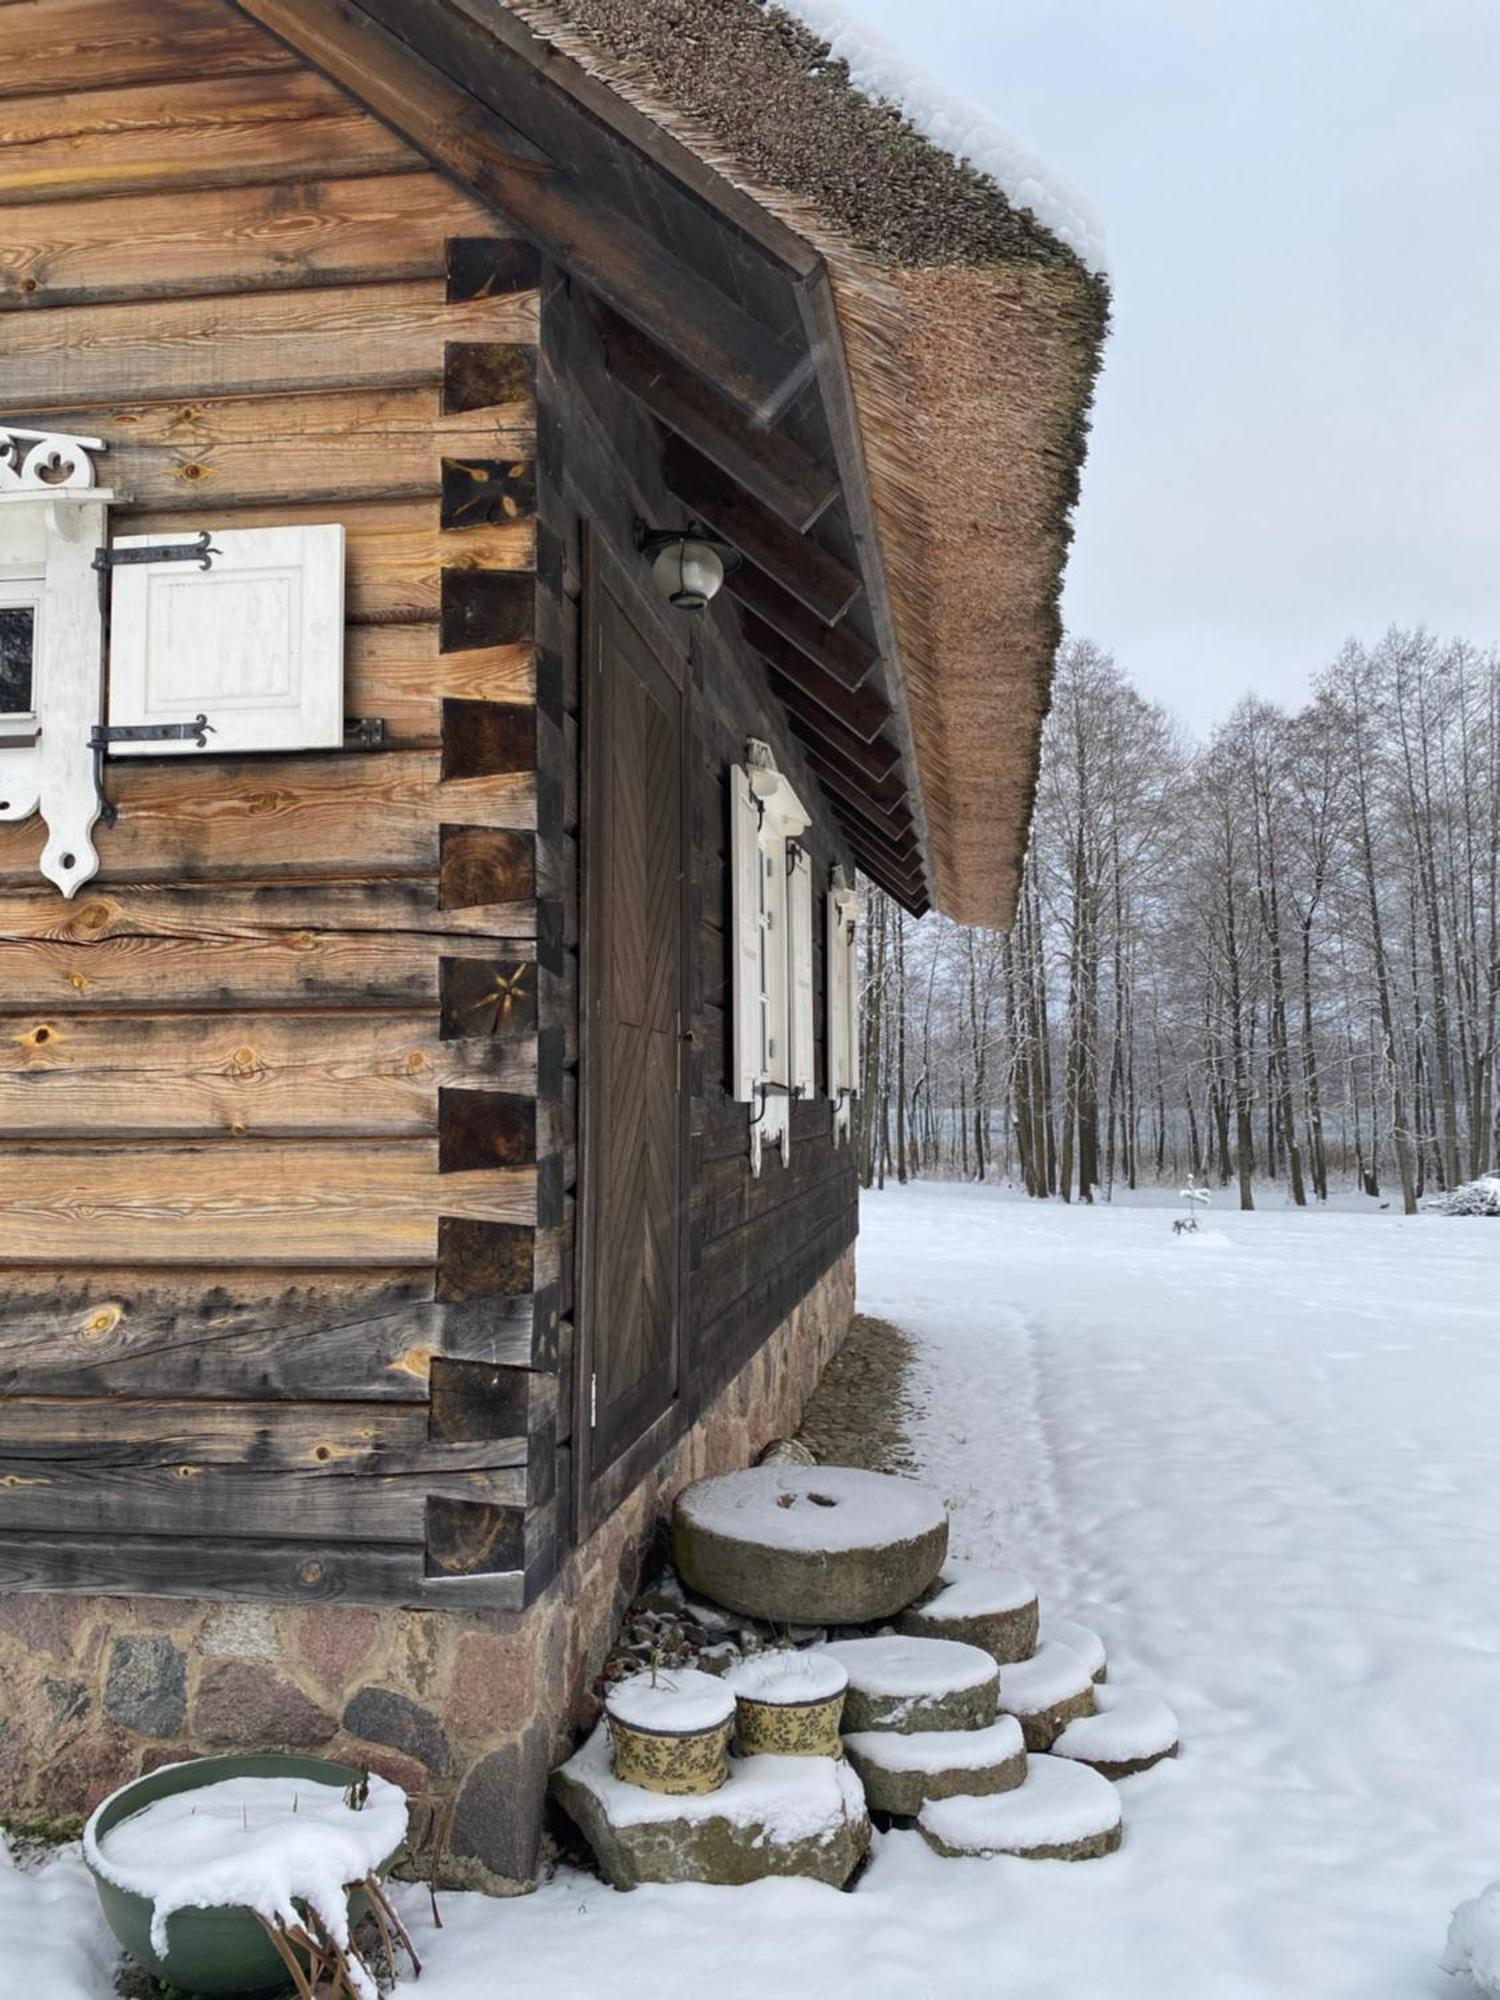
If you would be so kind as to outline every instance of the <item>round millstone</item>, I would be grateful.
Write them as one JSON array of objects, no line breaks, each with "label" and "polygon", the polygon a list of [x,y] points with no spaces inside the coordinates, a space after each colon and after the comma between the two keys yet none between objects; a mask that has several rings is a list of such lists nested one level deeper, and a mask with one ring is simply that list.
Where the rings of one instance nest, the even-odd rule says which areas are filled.
[{"label": "round millstone", "polygon": [[1024,1781],[1027,1760],[1020,1727],[1013,1717],[1002,1716],[986,1728],[912,1733],[864,1731],[846,1735],[844,1745],[847,1757],[863,1783],[871,1810],[915,1817],[927,1801],[962,1795],[987,1795],[1015,1788]]},{"label": "round millstone", "polygon": [[986,1729],[996,1719],[999,1673],[996,1663],[980,1649],[956,1642],[894,1634],[835,1642],[826,1649],[849,1673],[843,1721],[846,1733],[890,1731],[905,1733]]},{"label": "round millstone", "polygon": [[1121,1806],[1113,1785],[1085,1766],[1044,1756],[1030,1756],[1024,1783],[1017,1789],[984,1797],[951,1797],[924,1805],[918,1821],[920,1831],[937,1853],[949,1857],[1005,1855],[1036,1859],[1087,1860],[1115,1851],[1122,1838]]},{"label": "round millstone", "polygon": [[1029,1751],[1045,1752],[1068,1722],[1095,1712],[1095,1686],[1086,1659],[1056,1640],[1044,1640],[1030,1660],[1000,1667],[999,1709],[1018,1718]]},{"label": "round millstone", "polygon": [[1083,1658],[1095,1683],[1102,1684],[1108,1680],[1108,1669],[1106,1649],[1102,1638],[1092,1629],[1074,1621],[1049,1618],[1044,1637],[1063,1644]]},{"label": "round millstone", "polygon": [[775,1876],[803,1876],[842,1888],[869,1848],[871,1828],[859,1780],[843,1759],[763,1757],[731,1759],[728,1782],[712,1795],[668,1798],[620,1781],[611,1773],[608,1741],[602,1724],[551,1777],[552,1793],[589,1842],[607,1882],[622,1890],[648,1883],[694,1882],[740,1884]]},{"label": "round millstone", "polygon": [[1054,1756],[1087,1765],[1107,1779],[1117,1779],[1143,1771],[1179,1752],[1178,1719],[1163,1699],[1150,1693],[1102,1687],[1096,1689],[1096,1714],[1070,1722],[1053,1743]]},{"label": "round millstone", "polygon": [[981,1648],[1002,1664],[1028,1659],[1035,1650],[1038,1632],[1038,1603],[1034,1587],[1018,1572],[950,1560],[944,1565],[935,1588],[928,1596],[901,1613],[896,1629],[914,1635],[952,1639]]},{"label": "round millstone", "polygon": [[936,1577],[946,1553],[949,1522],[939,1495],[910,1481],[854,1468],[768,1464],[697,1483],[680,1494],[673,1515],[674,1558],[688,1588],[739,1612],[785,1625],[857,1625],[887,1618],[920,1596]]}]

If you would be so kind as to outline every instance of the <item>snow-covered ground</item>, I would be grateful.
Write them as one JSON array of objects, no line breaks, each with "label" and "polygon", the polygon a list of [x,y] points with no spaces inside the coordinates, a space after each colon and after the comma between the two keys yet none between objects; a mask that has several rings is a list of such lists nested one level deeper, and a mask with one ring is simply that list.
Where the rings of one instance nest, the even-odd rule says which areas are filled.
[{"label": "snow-covered ground", "polygon": [[[919,1340],[919,1455],[954,1507],[954,1551],[1028,1567],[1048,1610],[1096,1625],[1109,1643],[1113,1681],[1161,1691],[1183,1721],[1183,1757],[1122,1785],[1127,1837],[1118,1856],[1083,1864],[938,1860],[913,1833],[886,1835],[855,1895],[798,1883],[614,1893],[575,1873],[514,1904],[448,1895],[439,1934],[415,1894],[406,1907],[427,1965],[420,2000],[485,2000],[498,1989],[548,2000],[633,2000],[644,1989],[712,1993],[716,2000],[1228,2000],[1462,2000],[1437,1965],[1451,1908],[1500,1873],[1500,1226],[1427,1215],[1212,1211],[1196,1237],[1176,1238],[1161,1202],[1087,1210],[1032,1206],[992,1190],[932,1185],[868,1199],[861,1253],[861,1307],[896,1320]],[[73,1856],[31,1879],[0,1869],[0,1991],[55,2000],[108,2000],[104,1946]]]}]

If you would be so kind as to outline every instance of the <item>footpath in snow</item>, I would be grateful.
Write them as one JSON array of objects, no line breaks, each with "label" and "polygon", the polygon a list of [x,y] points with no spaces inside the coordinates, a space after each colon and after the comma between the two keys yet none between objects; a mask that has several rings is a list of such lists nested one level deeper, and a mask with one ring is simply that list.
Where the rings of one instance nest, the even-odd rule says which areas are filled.
[{"label": "footpath in snow", "polygon": [[[1495,1473],[1500,1394],[1500,1226],[1479,1219],[1213,1209],[1196,1237],[1174,1237],[1169,1204],[1075,1210],[1031,1205],[991,1189],[922,1186],[866,1199],[860,1270],[860,1308],[898,1322],[917,1342],[915,1442],[923,1473],[951,1501],[954,1554],[1024,1568],[1051,1616],[1076,1616],[1106,1638],[1113,1684],[1157,1690],[1181,1717],[1183,1756],[1122,1784],[1127,1836],[1119,1854],[1084,1864],[939,1860],[914,1832],[878,1836],[873,1864],[854,1895],[803,1882],[615,1893],[571,1871],[517,1903],[447,1895],[439,1934],[416,1892],[403,1905],[427,1967],[415,2000],[488,2000],[497,1988],[549,2000],[636,2000],[642,1990],[711,1993],[724,2000],[1465,2000],[1438,1965],[1451,1908],[1500,1874],[1500,1482]],[[108,1953],[76,1856],[66,1855],[33,1878],[0,1868],[2,1990],[52,2000],[109,2000]]]}]

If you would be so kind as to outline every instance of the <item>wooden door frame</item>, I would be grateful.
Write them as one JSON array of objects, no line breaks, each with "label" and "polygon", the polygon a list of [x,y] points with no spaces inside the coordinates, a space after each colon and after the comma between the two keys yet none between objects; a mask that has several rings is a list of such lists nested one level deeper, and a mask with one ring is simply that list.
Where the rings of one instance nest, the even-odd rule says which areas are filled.
[{"label": "wooden door frame", "polygon": [[596,737],[602,670],[600,597],[607,591],[682,696],[679,820],[683,866],[680,885],[679,1036],[692,1030],[693,983],[691,791],[693,727],[690,631],[667,626],[609,550],[601,534],[584,520],[580,537],[581,575],[579,897],[578,1203],[575,1220],[574,1495],[575,1540],[582,1544],[662,1457],[677,1435],[690,1366],[685,1339],[689,1315],[689,1197],[691,1137],[691,1085],[687,1043],[681,1043],[677,1114],[680,1217],[677,1239],[676,1389],[670,1402],[645,1431],[596,1476],[593,1465],[592,1387],[596,1350],[594,1219],[600,1198],[596,1100],[601,1080],[596,1028],[600,1000],[597,908],[604,878],[596,853],[604,782]]}]

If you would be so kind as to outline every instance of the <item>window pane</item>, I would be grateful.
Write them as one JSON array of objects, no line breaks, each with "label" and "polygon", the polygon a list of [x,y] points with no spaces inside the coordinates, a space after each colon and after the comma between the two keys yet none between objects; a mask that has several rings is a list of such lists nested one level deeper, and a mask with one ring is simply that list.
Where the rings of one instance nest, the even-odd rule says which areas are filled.
[{"label": "window pane", "polygon": [[33,708],[33,655],[35,615],[31,606],[0,606],[0,713],[29,713]]}]

